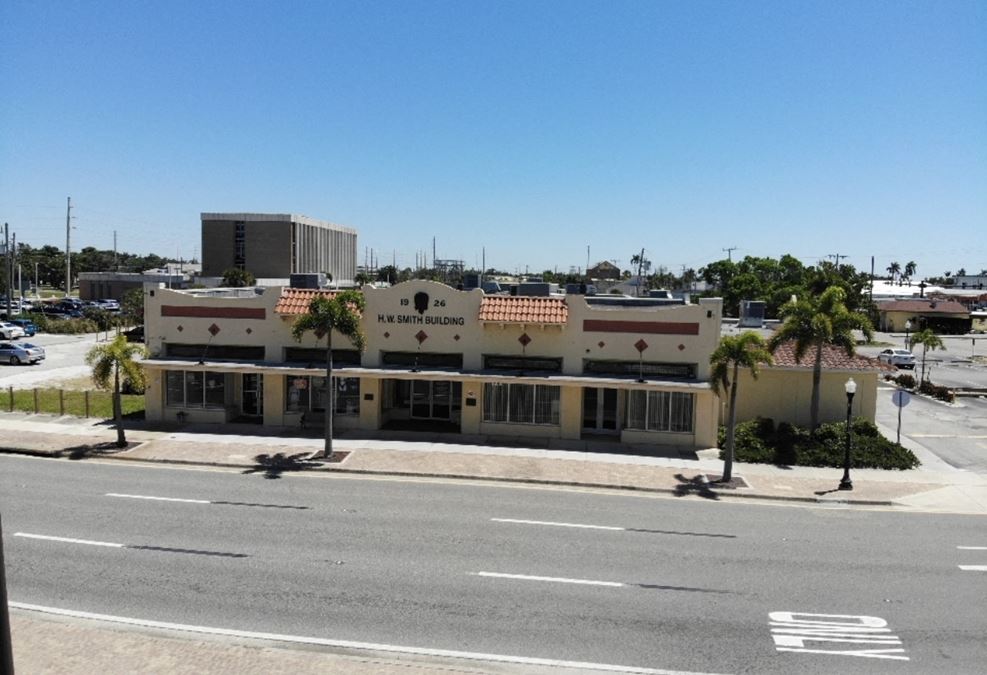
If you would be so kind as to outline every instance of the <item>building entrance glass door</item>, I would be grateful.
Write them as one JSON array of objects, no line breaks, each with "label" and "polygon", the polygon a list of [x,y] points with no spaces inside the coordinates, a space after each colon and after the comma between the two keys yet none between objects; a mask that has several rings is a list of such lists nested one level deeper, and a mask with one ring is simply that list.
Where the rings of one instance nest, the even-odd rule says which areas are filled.
[{"label": "building entrance glass door", "polygon": [[263,374],[243,374],[241,381],[241,411],[244,416],[251,417],[263,417]]},{"label": "building entrance glass door", "polygon": [[583,431],[588,433],[615,434],[619,432],[618,390],[609,388],[583,388]]},{"label": "building entrance glass door", "polygon": [[459,382],[414,380],[412,386],[411,419],[451,421],[453,410],[458,408],[461,386]]}]

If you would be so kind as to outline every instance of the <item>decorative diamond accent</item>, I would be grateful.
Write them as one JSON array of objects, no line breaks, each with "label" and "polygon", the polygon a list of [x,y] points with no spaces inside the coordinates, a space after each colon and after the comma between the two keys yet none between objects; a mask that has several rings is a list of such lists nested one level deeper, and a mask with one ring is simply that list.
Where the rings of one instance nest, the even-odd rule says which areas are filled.
[{"label": "decorative diamond accent", "polygon": [[252,328],[248,327],[247,327],[245,332],[246,332],[248,335],[253,333]]},{"label": "decorative diamond accent", "polygon": [[206,330],[213,336],[214,336],[219,333],[221,329],[214,323]]},{"label": "decorative diamond accent", "polygon": [[686,348],[684,344],[679,344],[678,346],[678,350],[681,351],[686,349],[684,348]]},{"label": "decorative diamond accent", "polygon": [[390,337],[390,333],[389,332],[385,332],[383,335],[385,338],[386,339]]},{"label": "decorative diamond accent", "polygon": [[526,334],[528,333],[524,333],[518,338],[518,342],[524,347],[525,347],[532,342],[532,338],[531,338]]},{"label": "decorative diamond accent", "polygon": [[459,334],[454,335],[454,341],[458,341],[461,339]]},{"label": "decorative diamond accent", "polygon": [[641,353],[646,350],[649,346],[647,342],[643,339],[639,339],[635,344],[634,342],[634,347]]},{"label": "decorative diamond accent", "polygon": [[425,332],[420,330],[419,332],[414,335],[416,336],[414,336],[419,343],[420,344],[424,342],[428,337],[428,336]]},{"label": "decorative diamond accent", "polygon": [[182,332],[184,329],[182,325],[178,325],[180,326],[177,326],[177,330],[180,332]]},{"label": "decorative diamond accent", "polygon": [[599,343],[598,341],[598,347],[602,349],[605,345],[605,343],[604,341],[600,341]]}]

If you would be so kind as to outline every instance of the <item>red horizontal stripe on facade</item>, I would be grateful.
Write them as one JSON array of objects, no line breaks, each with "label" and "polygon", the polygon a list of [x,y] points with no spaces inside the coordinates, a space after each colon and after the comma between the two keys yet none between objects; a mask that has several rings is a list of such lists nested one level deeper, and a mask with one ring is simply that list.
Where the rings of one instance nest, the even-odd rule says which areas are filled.
[{"label": "red horizontal stripe on facade", "polygon": [[650,322],[603,320],[587,320],[583,322],[583,331],[618,333],[653,334],[682,335],[699,335],[699,323],[669,322]]},{"label": "red horizontal stripe on facade", "polygon": [[161,316],[174,317],[215,318],[244,319],[255,319],[264,320],[266,317],[265,308],[223,307],[179,306],[162,305],[161,310]]}]

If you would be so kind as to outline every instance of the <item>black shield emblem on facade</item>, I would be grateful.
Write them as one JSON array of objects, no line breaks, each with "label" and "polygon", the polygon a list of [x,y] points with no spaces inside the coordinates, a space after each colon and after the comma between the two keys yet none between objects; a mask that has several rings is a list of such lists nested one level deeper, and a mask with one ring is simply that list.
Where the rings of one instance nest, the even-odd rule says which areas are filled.
[{"label": "black shield emblem on facade", "polygon": [[429,295],[424,292],[419,292],[414,295],[414,307],[419,314],[423,314],[427,310],[429,301]]}]

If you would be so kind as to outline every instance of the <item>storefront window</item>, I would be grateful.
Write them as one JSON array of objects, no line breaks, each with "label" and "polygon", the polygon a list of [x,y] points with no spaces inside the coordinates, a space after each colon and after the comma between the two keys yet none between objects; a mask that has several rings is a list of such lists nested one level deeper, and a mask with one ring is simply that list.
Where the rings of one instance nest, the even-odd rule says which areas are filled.
[{"label": "storefront window", "polygon": [[[325,411],[327,402],[327,394],[324,389],[325,377],[293,377],[289,376],[286,380],[286,411],[290,412]],[[336,388],[334,399],[336,414],[359,414],[360,396],[360,378],[332,378]]]},{"label": "storefront window", "polygon": [[226,374],[217,372],[189,371],[168,371],[166,375],[166,402],[168,406],[192,408],[221,408],[225,406],[226,386]]},{"label": "storefront window", "polygon": [[523,424],[559,425],[559,412],[560,390],[558,386],[519,384],[484,383],[484,421]]},{"label": "storefront window", "polygon": [[184,385],[184,371],[166,371],[166,404],[169,406],[184,406],[185,402]]},{"label": "storefront window", "polygon": [[693,419],[694,395],[689,393],[642,391],[629,391],[627,402],[627,429],[669,432],[692,432],[694,428]]}]

